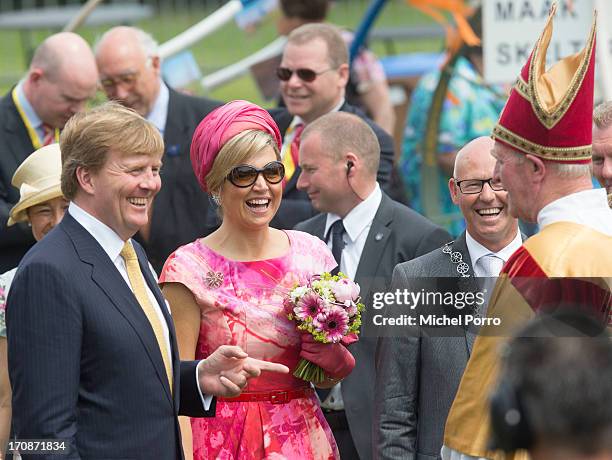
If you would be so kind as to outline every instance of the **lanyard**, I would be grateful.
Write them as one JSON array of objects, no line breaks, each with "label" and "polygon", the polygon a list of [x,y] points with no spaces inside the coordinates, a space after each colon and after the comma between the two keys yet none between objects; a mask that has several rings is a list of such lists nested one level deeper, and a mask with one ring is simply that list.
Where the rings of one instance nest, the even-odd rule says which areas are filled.
[{"label": "lanyard", "polygon": [[[14,88],[12,92],[12,98],[15,105],[25,126],[29,136],[32,144],[35,150],[37,150],[42,147],[42,142],[39,137],[36,131],[32,126],[23,109],[19,101],[17,94],[17,88]],[[59,142],[59,129],[55,128],[54,138],[55,142]]]}]

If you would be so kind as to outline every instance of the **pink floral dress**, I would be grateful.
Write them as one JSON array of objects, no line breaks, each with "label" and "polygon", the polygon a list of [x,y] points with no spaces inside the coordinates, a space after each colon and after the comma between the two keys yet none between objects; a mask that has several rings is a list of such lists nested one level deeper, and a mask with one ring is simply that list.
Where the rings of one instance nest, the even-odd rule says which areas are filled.
[{"label": "pink floral dress", "polygon": [[[302,232],[286,231],[290,241],[290,251],[281,257],[253,262],[241,262],[228,259],[210,249],[199,240],[178,249],[167,259],[159,283],[176,282],[184,284],[193,294],[201,310],[200,332],[196,350],[196,359],[205,358],[222,344],[238,345],[252,357],[284,364],[294,370],[299,360],[300,338],[294,324],[288,320],[283,310],[283,298],[296,283],[303,284],[312,275],[332,270],[336,264],[327,246],[317,238]],[[337,447],[330,429],[322,413],[316,396],[312,394],[306,397],[294,399],[282,404],[267,402],[231,402],[217,401],[215,418],[192,418],[194,460],[211,459],[339,459]],[[251,379],[245,391],[263,392],[302,388],[306,383],[290,374],[263,373],[260,377]]]}]

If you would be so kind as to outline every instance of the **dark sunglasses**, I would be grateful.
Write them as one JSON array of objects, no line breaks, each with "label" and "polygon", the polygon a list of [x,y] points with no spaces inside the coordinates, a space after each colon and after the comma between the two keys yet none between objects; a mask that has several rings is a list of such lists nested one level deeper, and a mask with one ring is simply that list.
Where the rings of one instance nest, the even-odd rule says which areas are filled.
[{"label": "dark sunglasses", "polygon": [[272,161],[264,166],[263,168],[259,169],[249,165],[241,165],[237,166],[231,170],[227,177],[230,182],[237,187],[244,188],[252,186],[256,182],[259,175],[261,173],[266,181],[271,184],[276,184],[282,181],[285,175],[285,168],[281,161]]},{"label": "dark sunglasses", "polygon": [[285,67],[278,67],[276,71],[277,78],[282,81],[288,81],[294,73],[303,81],[307,82],[311,82],[315,80],[318,76],[322,74],[335,69],[331,68],[318,72],[311,69],[303,68],[293,70]]}]

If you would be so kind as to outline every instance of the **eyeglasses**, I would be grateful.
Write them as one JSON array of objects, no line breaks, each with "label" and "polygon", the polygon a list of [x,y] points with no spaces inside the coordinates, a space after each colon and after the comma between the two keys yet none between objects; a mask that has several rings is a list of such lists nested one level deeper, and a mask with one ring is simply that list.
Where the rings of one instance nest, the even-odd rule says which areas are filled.
[{"label": "eyeglasses", "polygon": [[[100,84],[103,88],[108,89],[122,85],[131,88],[135,84],[139,77],[143,69],[139,69],[141,70],[126,72],[115,78],[111,77],[106,77],[100,80]],[[151,67],[153,60],[153,56],[148,56],[143,67],[147,69]]]},{"label": "eyeglasses", "polygon": [[285,67],[278,67],[276,71],[277,78],[282,81],[288,81],[294,73],[304,82],[311,82],[315,80],[318,76],[324,73],[331,71],[336,69],[331,68],[318,72],[311,69],[303,68],[293,70]]},{"label": "eyeglasses", "polygon": [[490,178],[485,180],[475,179],[461,180],[463,181],[455,181],[460,190],[464,194],[477,194],[481,192],[483,188],[485,183],[488,183],[490,187],[493,191],[504,191],[505,189],[503,185],[500,180],[495,180],[494,178]]},{"label": "eyeglasses", "polygon": [[107,77],[100,80],[100,83],[103,88],[107,89],[119,86],[131,87],[135,84],[138,79],[140,72],[132,72],[121,75],[116,78]]},{"label": "eyeglasses", "polygon": [[259,169],[249,165],[241,165],[237,166],[231,170],[227,177],[230,182],[237,187],[242,188],[250,187],[256,182],[259,175],[261,173],[266,181],[271,184],[276,184],[282,181],[285,175],[285,169],[283,164],[279,161],[274,161],[267,164],[261,169]]}]

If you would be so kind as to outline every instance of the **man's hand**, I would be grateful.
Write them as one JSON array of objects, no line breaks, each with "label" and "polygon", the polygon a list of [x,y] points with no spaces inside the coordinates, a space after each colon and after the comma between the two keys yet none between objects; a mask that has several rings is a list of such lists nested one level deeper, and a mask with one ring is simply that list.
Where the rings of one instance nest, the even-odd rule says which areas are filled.
[{"label": "man's hand", "polygon": [[264,371],[288,373],[289,369],[284,365],[251,358],[238,346],[222,345],[203,361],[199,368],[198,376],[202,392],[206,394],[223,397],[234,397],[239,395],[247,384],[248,379],[258,376]]}]

